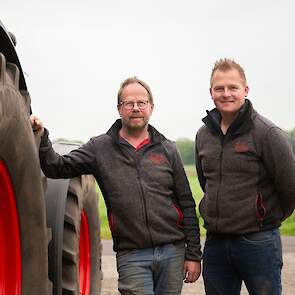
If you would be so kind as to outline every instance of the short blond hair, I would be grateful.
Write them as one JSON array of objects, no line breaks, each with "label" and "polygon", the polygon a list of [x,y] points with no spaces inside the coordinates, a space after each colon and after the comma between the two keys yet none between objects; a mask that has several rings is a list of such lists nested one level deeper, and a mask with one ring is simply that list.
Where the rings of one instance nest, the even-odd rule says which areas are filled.
[{"label": "short blond hair", "polygon": [[241,65],[236,62],[232,59],[226,58],[222,59],[220,59],[216,61],[212,70],[210,80],[210,86],[212,86],[213,77],[214,73],[218,70],[224,72],[230,71],[230,70],[234,69],[238,71],[240,75],[246,86],[247,82],[247,81],[244,69],[241,66]]},{"label": "short blond hair", "polygon": [[151,103],[153,106],[153,96],[150,87],[143,81],[139,79],[135,76],[134,77],[130,77],[125,80],[121,83],[120,88],[117,95],[117,104],[119,105],[121,101],[122,97],[121,96],[123,91],[125,87],[131,84],[136,83],[140,84],[141,86],[145,88],[145,89],[148,93],[150,105]]}]

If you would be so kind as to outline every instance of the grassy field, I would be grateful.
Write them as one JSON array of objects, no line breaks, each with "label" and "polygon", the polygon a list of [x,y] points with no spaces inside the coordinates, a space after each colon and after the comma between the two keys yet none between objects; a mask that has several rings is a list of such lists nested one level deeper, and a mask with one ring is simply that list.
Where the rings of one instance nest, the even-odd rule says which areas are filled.
[{"label": "grassy field", "polygon": [[[195,166],[186,166],[185,168],[189,181],[192,192],[198,208],[198,205],[203,195],[203,193],[200,187],[196,177]],[[100,196],[99,203],[99,207],[101,222],[101,235],[102,239],[111,239],[111,234],[109,229],[107,217],[105,204],[103,199],[101,193],[99,192]],[[290,217],[286,220],[281,227],[281,233],[284,235],[295,235],[295,213]],[[201,235],[205,235],[205,230],[203,227],[203,220],[199,216]],[[98,191],[100,189],[97,187]]]}]

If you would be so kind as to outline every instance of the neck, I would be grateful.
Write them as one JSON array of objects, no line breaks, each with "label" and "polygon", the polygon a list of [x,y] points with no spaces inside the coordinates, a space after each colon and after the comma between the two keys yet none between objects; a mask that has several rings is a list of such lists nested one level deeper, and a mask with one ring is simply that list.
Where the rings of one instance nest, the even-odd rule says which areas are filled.
[{"label": "neck", "polygon": [[236,118],[238,114],[239,113],[237,113],[233,115],[231,114],[221,114],[222,117],[221,122],[221,129],[224,135],[227,131],[230,126]]},{"label": "neck", "polygon": [[131,144],[132,146],[136,147],[145,139],[149,137],[148,129],[146,128],[143,130],[130,130],[123,127],[119,130],[119,135]]}]

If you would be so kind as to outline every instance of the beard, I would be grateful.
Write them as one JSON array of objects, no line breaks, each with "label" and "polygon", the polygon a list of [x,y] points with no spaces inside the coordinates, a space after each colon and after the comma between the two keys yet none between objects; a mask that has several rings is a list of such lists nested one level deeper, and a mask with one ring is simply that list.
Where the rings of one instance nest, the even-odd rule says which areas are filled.
[{"label": "beard", "polygon": [[148,124],[148,120],[142,117],[138,117],[134,118],[130,118],[126,120],[122,120],[122,125],[127,129],[129,133],[138,132],[145,130]]}]

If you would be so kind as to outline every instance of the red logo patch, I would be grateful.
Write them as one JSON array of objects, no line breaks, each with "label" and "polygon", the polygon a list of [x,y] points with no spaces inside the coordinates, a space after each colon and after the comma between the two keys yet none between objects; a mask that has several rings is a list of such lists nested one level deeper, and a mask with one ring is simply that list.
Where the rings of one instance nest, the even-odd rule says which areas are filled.
[{"label": "red logo patch", "polygon": [[166,162],[166,157],[164,155],[160,154],[159,154],[154,153],[150,154],[148,158],[155,164],[158,165],[160,165]]},{"label": "red logo patch", "polygon": [[248,152],[250,150],[249,146],[245,143],[241,142],[237,142],[234,144],[234,148],[235,152],[240,153]]}]

